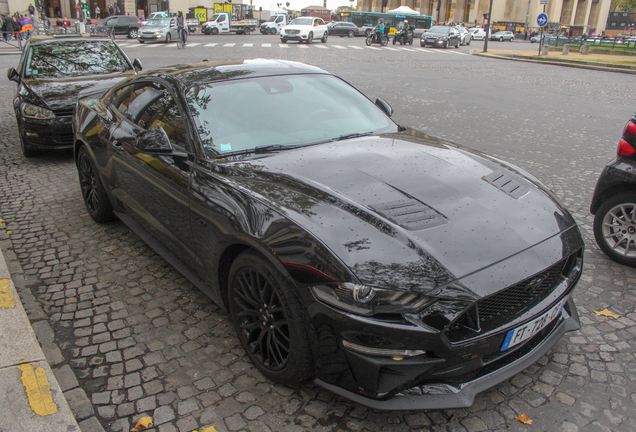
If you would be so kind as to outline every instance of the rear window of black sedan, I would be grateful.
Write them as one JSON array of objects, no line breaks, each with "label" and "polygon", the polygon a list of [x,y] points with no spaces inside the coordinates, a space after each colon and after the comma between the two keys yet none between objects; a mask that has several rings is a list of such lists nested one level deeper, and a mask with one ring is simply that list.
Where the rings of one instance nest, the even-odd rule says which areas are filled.
[{"label": "rear window of black sedan", "polygon": [[29,46],[25,69],[25,76],[31,78],[60,78],[77,77],[124,72],[132,69],[131,65],[117,48],[113,42],[96,40],[65,40],[67,41],[36,44]]},{"label": "rear window of black sedan", "polygon": [[248,152],[260,147],[268,146],[293,147],[334,141],[353,134],[373,134],[397,132],[397,126],[376,105],[347,83],[331,75],[303,74],[240,79],[196,85],[189,88],[186,93],[186,98],[206,154],[211,157],[239,152]]}]

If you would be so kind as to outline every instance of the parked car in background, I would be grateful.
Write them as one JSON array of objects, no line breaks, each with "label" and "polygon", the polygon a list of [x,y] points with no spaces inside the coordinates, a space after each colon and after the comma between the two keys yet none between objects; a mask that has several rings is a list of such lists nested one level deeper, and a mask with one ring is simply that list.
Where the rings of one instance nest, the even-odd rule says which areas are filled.
[{"label": "parked car in background", "polygon": [[486,33],[484,29],[482,28],[471,28],[469,31],[471,32],[471,36],[472,40],[482,40],[486,37]]},{"label": "parked car in background", "polygon": [[289,25],[282,28],[280,32],[280,38],[282,43],[286,43],[291,40],[310,44],[313,39],[320,39],[323,44],[327,42],[329,32],[327,26],[321,18],[302,16],[294,19]]},{"label": "parked car in background", "polygon": [[492,34],[491,34],[489,39],[491,40],[504,41],[506,40],[512,42],[515,38],[514,34],[510,31],[498,31]]},{"label": "parked car in background", "polygon": [[424,32],[421,37],[420,42],[421,47],[424,47],[428,45],[439,47],[447,48],[450,46],[455,46],[455,48],[459,48],[460,42],[460,32],[455,27],[443,26],[434,26]]},{"label": "parked car in background", "polygon": [[464,27],[460,26],[456,26],[457,29],[460,33],[460,44],[463,45],[470,45],[470,44],[472,37],[471,32],[470,32]]},{"label": "parked car in background", "polygon": [[138,43],[152,42],[156,41],[169,43],[178,39],[178,31],[176,23],[176,17],[170,18],[158,18],[150,19],[138,30]]},{"label": "parked car in background", "polygon": [[[391,118],[393,109],[381,98],[373,102],[343,80],[311,65],[275,60],[233,60],[225,63],[167,66],[116,85],[104,96],[79,102],[75,118],[75,160],[86,211],[97,223],[118,218],[224,309],[247,356],[264,378],[293,386],[308,381],[367,406],[388,411],[470,407],[475,395],[511,378],[543,357],[566,332],[581,328],[572,294],[582,272],[584,242],[573,217],[542,183],[522,169],[476,151],[397,125]],[[148,301],[158,294],[147,290]]]},{"label": "parked car in background", "polygon": [[136,16],[120,15],[115,15],[107,18],[103,21],[103,25],[109,28],[112,35],[126,35],[130,39],[137,38],[138,30],[143,24]]},{"label": "parked car in background", "polygon": [[608,163],[598,178],[591,203],[590,212],[595,215],[594,222],[594,235],[597,243],[603,252],[616,262],[636,267],[636,113],[629,120],[623,130],[622,136],[618,144],[616,157]]},{"label": "parked car in background", "polygon": [[17,68],[9,68],[7,77],[17,84],[16,94],[13,100],[13,107],[16,117],[21,148],[24,156],[30,157],[43,150],[58,150],[71,149],[73,143],[72,116],[80,92],[99,91],[103,92],[123,79],[133,75],[142,68],[138,58],[131,62],[122,50],[109,38],[103,38],[60,35],[31,37],[24,48]]},{"label": "parked car in background", "polygon": [[329,31],[329,35],[336,35],[342,37],[347,36],[351,38],[352,37],[361,35],[365,34],[353,23],[349,22],[334,22],[327,24]]},{"label": "parked car in background", "polygon": [[268,34],[275,35],[279,33],[283,27],[289,24],[291,19],[289,15],[285,14],[277,14],[269,17],[267,21],[261,24],[260,29],[261,34]]}]

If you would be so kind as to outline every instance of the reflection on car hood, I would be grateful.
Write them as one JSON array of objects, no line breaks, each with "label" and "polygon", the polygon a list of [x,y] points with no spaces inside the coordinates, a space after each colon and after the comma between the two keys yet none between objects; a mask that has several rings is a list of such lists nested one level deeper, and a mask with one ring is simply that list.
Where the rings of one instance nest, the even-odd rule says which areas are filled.
[{"label": "reflection on car hood", "polygon": [[422,268],[425,275],[434,272],[439,280],[427,283],[430,289],[498,263],[572,227],[575,223],[569,214],[537,180],[493,158],[425,136],[417,137],[400,133],[369,137],[297,149],[231,163],[232,182],[267,202],[321,241],[345,263],[362,282],[378,286],[379,280],[385,285],[392,285],[380,272],[387,270],[400,276],[402,288],[407,274],[414,275],[410,283],[416,285],[422,276],[417,269]]},{"label": "reflection on car hood", "polygon": [[75,105],[79,92],[96,87],[105,88],[109,88],[125,78],[134,75],[134,71],[129,71],[123,73],[76,78],[50,80],[44,79],[25,79],[24,82],[36,95],[31,94],[27,91],[24,92],[25,101],[39,105],[43,102],[49,109],[54,110],[69,108]]},{"label": "reflection on car hood", "polygon": [[150,32],[163,31],[167,30],[171,27],[169,25],[163,26],[145,26],[145,25],[140,28],[140,31],[145,31],[143,32],[150,31]]}]

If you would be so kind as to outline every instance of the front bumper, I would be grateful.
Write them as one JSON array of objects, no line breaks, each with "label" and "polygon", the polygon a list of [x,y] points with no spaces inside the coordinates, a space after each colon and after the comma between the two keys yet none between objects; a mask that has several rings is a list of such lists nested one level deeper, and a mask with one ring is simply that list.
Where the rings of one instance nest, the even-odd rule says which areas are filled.
[{"label": "front bumper", "polygon": [[65,150],[73,148],[74,139],[72,125],[72,116],[60,116],[53,119],[45,120],[37,120],[21,117],[20,122],[23,136],[29,148],[44,150]]},{"label": "front bumper", "polygon": [[599,177],[596,184],[593,195],[590,208],[590,213],[595,214],[602,203],[615,193],[633,190],[636,186],[636,161],[623,157],[617,157],[610,161],[605,167]]},{"label": "front bumper", "polygon": [[447,40],[443,40],[435,39],[436,40],[430,39],[421,39],[421,43],[425,45],[438,46],[444,46],[444,44],[448,42]]},{"label": "front bumper", "polygon": [[281,34],[280,36],[281,40],[283,39],[295,41],[307,41],[308,39],[308,34]]},{"label": "front bumper", "polygon": [[159,35],[152,33],[154,34],[138,34],[138,38],[139,40],[148,41],[154,41],[165,40],[166,38],[166,34],[159,34]]}]

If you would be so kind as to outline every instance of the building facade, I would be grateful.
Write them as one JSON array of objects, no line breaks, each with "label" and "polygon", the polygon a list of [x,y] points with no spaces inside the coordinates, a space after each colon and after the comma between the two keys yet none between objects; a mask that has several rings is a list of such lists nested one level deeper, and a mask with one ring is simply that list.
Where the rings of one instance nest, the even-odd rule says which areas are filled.
[{"label": "building facade", "polygon": [[[434,21],[442,23],[454,22],[474,26],[481,26],[484,21],[484,14],[488,13],[490,0],[358,0],[358,10],[363,11],[379,12],[391,10],[403,5],[408,6],[424,15],[432,16]],[[561,24],[564,32],[574,36],[595,31],[604,32],[612,0],[550,0],[549,4],[545,6],[545,12],[548,16],[550,22]],[[494,27],[498,23],[502,23],[501,27],[514,31],[523,31],[526,21],[530,30],[537,30],[537,18],[544,10],[544,5],[540,5],[540,0],[521,1],[517,0],[493,0],[492,18]]]}]

